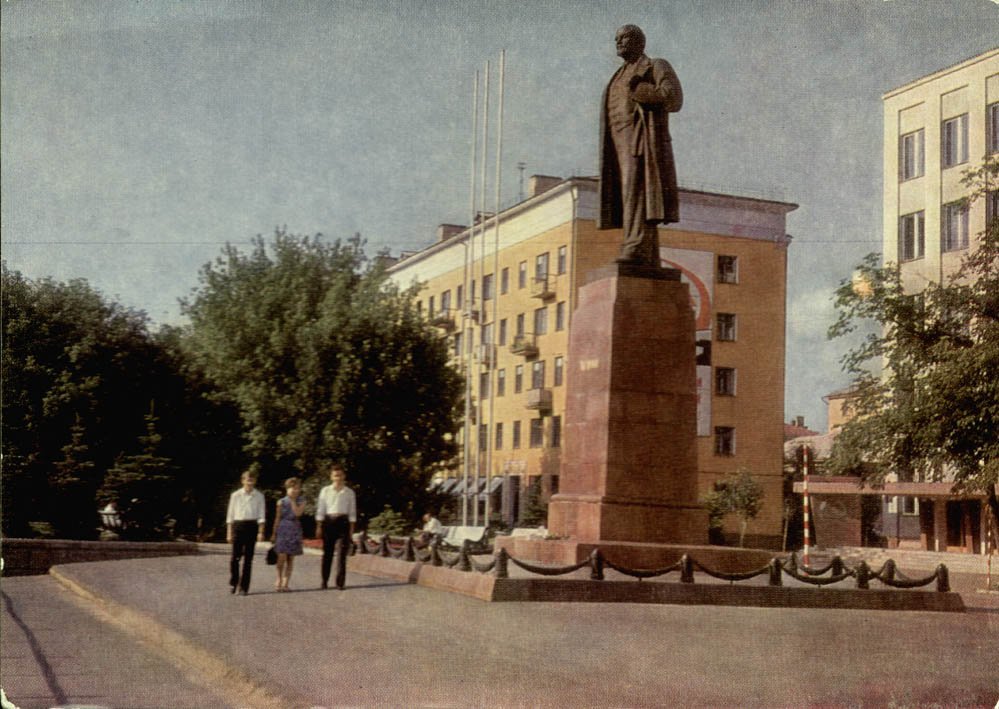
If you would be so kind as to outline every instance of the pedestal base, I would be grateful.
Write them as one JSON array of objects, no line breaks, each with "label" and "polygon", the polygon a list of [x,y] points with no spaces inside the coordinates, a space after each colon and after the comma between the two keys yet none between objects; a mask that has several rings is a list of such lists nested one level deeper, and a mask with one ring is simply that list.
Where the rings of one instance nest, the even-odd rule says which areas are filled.
[{"label": "pedestal base", "polygon": [[599,496],[556,494],[549,504],[549,528],[561,535],[583,542],[598,540],[615,540],[641,543],[708,544],[708,514],[700,505]]}]

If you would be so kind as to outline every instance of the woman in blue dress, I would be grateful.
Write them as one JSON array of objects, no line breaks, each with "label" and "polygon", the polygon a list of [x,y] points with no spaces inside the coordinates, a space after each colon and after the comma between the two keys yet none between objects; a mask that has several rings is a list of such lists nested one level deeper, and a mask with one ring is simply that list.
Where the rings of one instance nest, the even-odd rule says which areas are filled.
[{"label": "woman in blue dress", "polygon": [[289,592],[289,581],[292,573],[294,557],[303,554],[303,536],[300,518],[305,508],[305,498],[301,495],[302,483],[298,477],[292,477],[285,481],[286,496],[278,501],[272,540],[277,554],[277,578],[275,586],[276,592]]}]

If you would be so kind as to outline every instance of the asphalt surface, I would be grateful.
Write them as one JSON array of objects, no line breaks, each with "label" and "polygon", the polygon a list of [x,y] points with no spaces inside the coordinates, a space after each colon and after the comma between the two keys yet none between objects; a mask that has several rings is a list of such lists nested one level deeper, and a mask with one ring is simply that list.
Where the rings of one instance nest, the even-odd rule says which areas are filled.
[{"label": "asphalt surface", "polygon": [[[208,555],[64,565],[56,573],[93,597],[87,602],[103,619],[83,611],[51,577],[3,580],[19,622],[4,609],[2,686],[21,707],[50,706],[54,700],[119,707],[340,706],[542,707],[751,706],[994,706],[999,698],[999,599],[974,592],[975,579],[957,579],[971,608],[965,614],[581,603],[494,603],[349,572],[346,591],[318,590],[319,559],[311,554],[298,559],[290,593],[273,593],[273,570],[257,559],[250,596],[229,594],[226,556]],[[49,672],[30,668],[42,664],[21,626],[31,630]],[[152,648],[169,653],[187,672],[156,658]],[[66,618],[55,622],[46,609],[52,603]],[[215,694],[198,689],[194,677],[215,687]]]}]

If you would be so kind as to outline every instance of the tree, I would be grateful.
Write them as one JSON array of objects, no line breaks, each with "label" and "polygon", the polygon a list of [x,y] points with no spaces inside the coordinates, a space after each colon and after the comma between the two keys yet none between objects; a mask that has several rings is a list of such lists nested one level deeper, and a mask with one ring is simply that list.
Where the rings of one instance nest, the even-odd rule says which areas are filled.
[{"label": "tree", "polygon": [[[836,292],[837,320],[829,331],[830,338],[844,337],[868,326],[866,337],[843,357],[843,369],[853,377],[855,393],[850,403],[853,415],[837,437],[828,467],[833,474],[857,474],[870,482],[882,482],[888,473],[897,473],[900,479],[953,480],[955,491],[983,492],[998,524],[999,508],[995,485],[999,479],[999,333],[999,221],[995,214],[966,253],[957,272],[943,283],[929,283],[922,291],[914,293],[905,288],[897,264],[880,264],[879,254],[868,255],[851,279],[843,281]],[[992,157],[964,176],[968,191],[967,206],[985,197],[995,201],[994,186],[999,176],[999,159]]]},{"label": "tree", "polygon": [[733,513],[739,517],[740,527],[739,546],[742,547],[749,520],[754,519],[761,509],[764,492],[762,487],[748,471],[741,471],[716,483],[713,489],[702,498],[702,503],[709,513],[709,526],[716,529],[721,527],[723,516]]},{"label": "tree", "polygon": [[2,265],[2,373],[3,535],[11,536],[31,535],[34,523],[48,523],[64,536],[92,537],[95,527],[96,494],[107,471],[125,451],[132,451],[144,430],[143,418],[152,399],[157,402],[161,454],[177,464],[182,505],[172,513],[178,518],[180,531],[197,531],[198,519],[207,514],[224,519],[224,493],[242,463],[240,429],[232,411],[202,395],[211,387],[193,364],[186,361],[175,330],[167,329],[151,336],[145,314],[111,302],[81,279],[63,283],[48,279],[31,280]]},{"label": "tree", "polygon": [[262,466],[261,486],[273,485],[291,473],[324,477],[330,461],[344,462],[363,511],[374,514],[386,505],[409,514],[423,507],[427,483],[434,470],[453,460],[461,391],[461,378],[449,365],[446,344],[415,307],[416,288],[403,290],[391,285],[380,265],[367,262],[360,237],[328,243],[319,235],[303,238],[278,229],[269,244],[257,236],[248,254],[228,244],[218,258],[202,268],[199,286],[182,307],[192,322],[182,343],[217,391],[239,411],[247,441],[245,452]]},{"label": "tree", "polygon": [[124,534],[129,538],[147,540],[171,537],[175,520],[173,516],[179,506],[175,479],[176,469],[171,460],[159,454],[162,438],[157,432],[153,404],[145,418],[147,431],[139,439],[141,453],[120,456],[112,468],[108,470],[99,494],[102,498],[115,501],[125,526]]}]

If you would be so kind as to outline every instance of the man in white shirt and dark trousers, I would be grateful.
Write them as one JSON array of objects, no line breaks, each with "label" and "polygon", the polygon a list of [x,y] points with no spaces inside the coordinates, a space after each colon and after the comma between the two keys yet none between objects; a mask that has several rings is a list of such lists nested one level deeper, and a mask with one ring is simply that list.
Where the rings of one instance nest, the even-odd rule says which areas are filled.
[{"label": "man in white shirt and dark trousers", "polygon": [[330,477],[332,484],[321,489],[317,502],[316,513],[317,529],[315,538],[323,540],[323,553],[321,569],[323,590],[327,588],[334,554],[336,551],[337,563],[335,582],[337,588],[343,590],[345,583],[347,556],[349,554],[356,521],[356,497],[354,491],[345,485],[345,470],[338,464],[333,464],[330,469]]},{"label": "man in white shirt and dark trousers", "polygon": [[[231,593],[235,594],[238,586],[241,595],[247,595],[251,579],[253,555],[256,541],[264,541],[265,503],[263,494],[255,488],[257,474],[247,470],[241,477],[242,487],[231,494],[226,517],[227,529],[227,541],[233,545],[230,566],[230,581]],[[243,558],[242,573],[240,575],[240,558]]]}]

